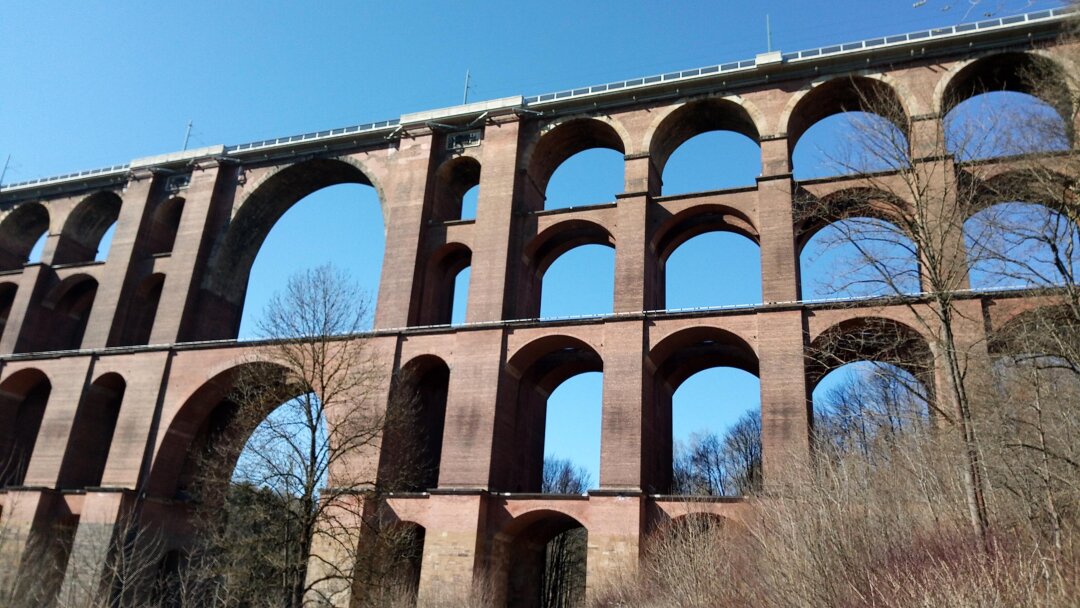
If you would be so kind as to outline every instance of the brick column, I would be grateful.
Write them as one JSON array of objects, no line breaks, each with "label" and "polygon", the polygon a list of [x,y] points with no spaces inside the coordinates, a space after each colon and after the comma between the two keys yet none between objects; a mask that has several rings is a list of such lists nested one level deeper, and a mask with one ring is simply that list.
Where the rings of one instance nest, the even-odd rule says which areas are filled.
[{"label": "brick column", "polygon": [[136,241],[143,226],[154,180],[153,175],[146,171],[127,183],[113,237],[82,341],[82,348],[101,348],[107,346],[114,330],[119,330],[123,320],[116,317],[122,299],[129,291],[133,266],[136,261]]},{"label": "brick column", "polygon": [[759,374],[761,390],[761,408],[764,481],[767,487],[782,484],[793,465],[806,460],[809,456],[809,403],[806,383],[803,322],[803,313],[800,309],[759,313],[758,318],[758,343],[760,362]]},{"label": "brick column", "polygon": [[142,353],[132,360],[132,371],[124,375],[126,386],[101,484],[104,488],[136,488],[144,472],[144,464],[149,461],[149,451],[154,450],[166,429],[159,428],[160,420],[159,404],[164,398],[164,388],[172,353],[164,351]]},{"label": "brick column", "polygon": [[[182,340],[185,320],[194,315],[207,256],[214,240],[218,235],[211,222],[215,208],[222,207],[218,214],[227,217],[232,201],[231,190],[235,187],[236,171],[234,167],[224,167],[217,162],[201,161],[199,168],[193,171],[189,185],[183,192],[184,205],[170,256],[149,344],[171,344]],[[188,324],[194,325],[199,321],[191,318]],[[215,195],[229,190],[229,195]]]},{"label": "brick column", "polygon": [[607,496],[594,494],[589,497],[590,518],[588,524],[586,571],[586,593],[587,603],[594,601],[598,591],[602,591],[611,575],[617,576],[636,571],[640,558],[640,541],[644,533],[643,524],[645,520],[645,499],[640,496]]},{"label": "brick column", "polygon": [[386,240],[374,325],[378,329],[402,327],[415,323],[420,308],[419,295],[425,259],[421,260],[425,195],[433,159],[433,135],[429,134],[400,139],[391,171],[383,187]]},{"label": "brick column", "polygon": [[472,262],[466,318],[466,322],[496,321],[512,317],[516,308],[513,294],[508,294],[509,273],[512,266],[512,247],[517,244],[514,238],[514,210],[517,206],[516,195],[518,188],[518,151],[520,132],[520,121],[513,120],[490,125],[485,129],[482,156],[482,164],[473,242]]},{"label": "brick column", "polygon": [[799,296],[799,282],[798,261],[795,250],[794,221],[792,206],[793,187],[790,173],[786,172],[787,166],[787,139],[773,139],[762,142],[763,164],[763,174],[758,180],[758,201],[757,218],[759,234],[762,276],[762,295],[764,303],[796,301]]},{"label": "brick column", "polygon": [[[125,543],[129,534],[136,535],[137,531],[129,518],[135,497],[132,491],[91,491],[85,495],[82,511],[70,552],[59,597],[61,605],[70,606],[90,605],[102,592],[108,592],[106,576],[110,573],[105,569],[113,551],[120,548],[116,543]],[[146,548],[134,537],[135,542],[130,559],[118,559],[115,566],[123,570],[117,574],[131,574],[134,569],[147,567],[141,560],[148,559],[148,555],[138,553]]]},{"label": "brick column", "polygon": [[418,605],[438,604],[440,600],[461,600],[474,591],[485,591],[480,586],[485,582],[477,560],[483,549],[483,536],[487,514],[488,495],[478,492],[469,494],[432,494],[430,512],[435,516],[426,528],[418,594]]},{"label": "brick column", "polygon": [[[490,488],[495,469],[502,462],[512,462],[511,453],[496,453],[496,432],[507,438],[513,436],[512,430],[499,427],[512,422],[499,415],[499,407],[514,408],[517,403],[499,403],[507,398],[500,393],[504,345],[503,330],[494,329],[483,331],[462,332],[457,335],[454,360],[451,365],[444,430],[444,438],[438,484],[439,488]],[[515,448],[504,441],[501,449],[510,450]]]},{"label": "brick column", "polygon": [[659,272],[657,256],[649,247],[649,206],[653,189],[659,191],[659,179],[648,155],[635,155],[625,157],[626,191],[617,196],[616,228],[614,236],[616,246],[614,312],[634,312],[659,308],[662,302],[662,287],[659,283]]},{"label": "brick column", "polygon": [[78,406],[83,394],[94,359],[89,356],[68,358],[62,374],[53,373],[49,377],[52,386],[25,477],[24,485],[53,488],[57,486],[61,466],[73,425]]},{"label": "brick column", "polygon": [[653,417],[645,410],[654,406],[651,400],[647,400],[645,388],[646,374],[643,351],[646,347],[645,322],[607,323],[604,339],[603,401],[601,437],[600,489],[641,491],[647,481],[643,453],[648,449],[646,421]]}]

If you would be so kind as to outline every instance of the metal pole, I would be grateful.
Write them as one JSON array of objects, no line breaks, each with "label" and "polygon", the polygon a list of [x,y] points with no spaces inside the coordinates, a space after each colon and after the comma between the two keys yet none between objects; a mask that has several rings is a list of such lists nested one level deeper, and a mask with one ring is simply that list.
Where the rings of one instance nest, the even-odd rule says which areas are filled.
[{"label": "metal pole", "polygon": [[189,139],[193,124],[193,120],[189,120],[187,124],[182,150],[186,151],[187,147],[188,147]]},{"label": "metal pole", "polygon": [[771,26],[770,15],[766,13],[766,19],[767,41],[767,51],[770,52],[772,51],[772,39]]},{"label": "metal pole", "polygon": [[0,186],[2,186],[4,178],[10,162],[11,155],[10,152],[7,156],[2,170],[0,170]]},{"label": "metal pole", "polygon": [[470,71],[471,70],[467,69],[465,80],[464,89],[463,100],[462,104],[464,105],[468,103],[468,98],[470,83]]}]

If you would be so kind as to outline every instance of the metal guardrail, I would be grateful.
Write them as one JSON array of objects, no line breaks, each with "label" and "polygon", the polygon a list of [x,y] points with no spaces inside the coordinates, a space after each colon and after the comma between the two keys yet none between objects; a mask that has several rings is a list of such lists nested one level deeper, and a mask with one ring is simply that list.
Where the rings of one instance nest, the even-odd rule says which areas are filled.
[{"label": "metal guardrail", "polygon": [[[862,51],[899,46],[913,42],[936,40],[1033,23],[1055,21],[1076,13],[1075,9],[1063,7],[1018,15],[876,38],[809,49],[780,55],[782,62],[788,63],[812,60]],[[524,98],[524,107],[630,89],[642,88],[657,84],[696,80],[714,75],[749,71],[758,68],[757,58],[708,66],[543,94]],[[225,146],[225,154],[235,154],[299,143],[307,143],[349,135],[376,132],[383,129],[392,129],[400,125],[399,118],[278,138]],[[128,164],[18,182],[3,186],[0,192],[123,172],[129,168]]]},{"label": "metal guardrail", "polygon": [[[905,44],[910,42],[934,40],[1028,23],[1057,20],[1075,12],[1072,8],[1057,8],[1025,14],[939,28],[925,30],[815,48],[781,55],[783,62],[807,60]],[[690,80],[721,73],[731,73],[750,70],[757,67],[757,61],[751,59],[639,78],[533,96],[525,98],[526,104],[536,104],[656,84]]]}]

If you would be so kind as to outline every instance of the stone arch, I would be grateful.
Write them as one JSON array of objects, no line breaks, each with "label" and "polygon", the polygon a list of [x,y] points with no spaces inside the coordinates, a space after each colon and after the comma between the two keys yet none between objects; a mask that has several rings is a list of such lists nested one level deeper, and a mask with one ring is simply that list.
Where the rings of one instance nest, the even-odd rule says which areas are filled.
[{"label": "stone arch", "polygon": [[112,441],[126,389],[126,382],[119,373],[109,372],[99,376],[87,388],[77,409],[59,473],[58,488],[63,489],[82,489],[99,486],[103,478]]},{"label": "stone arch", "polygon": [[116,339],[110,339],[110,346],[132,346],[149,344],[166,277],[165,273],[153,273],[141,280],[130,294],[124,315],[125,320]]},{"label": "stone arch", "polygon": [[695,326],[679,330],[665,337],[649,350],[647,358],[652,374],[652,409],[647,412],[649,435],[643,457],[646,473],[645,484],[660,493],[669,493],[672,483],[673,445],[673,395],[680,385],[691,376],[701,371],[716,367],[731,367],[759,376],[759,363],[756,351],[744,338],[728,330],[712,326]]},{"label": "stone arch", "polygon": [[[1004,202],[1018,202],[1042,205],[1059,212],[1066,212],[1065,202],[1072,194],[1073,181],[1067,174],[1047,169],[1038,170],[1014,169],[999,173],[981,180],[976,185],[974,195],[975,205],[970,206],[970,213],[966,219],[985,208]],[[966,179],[975,179],[967,174]]]},{"label": "stone arch", "polygon": [[547,402],[549,395],[566,380],[581,373],[603,371],[603,358],[593,347],[581,339],[566,335],[557,334],[542,337],[523,345],[507,361],[496,414],[497,433],[494,450],[497,469],[493,476],[493,484],[498,488],[515,492],[540,492],[543,465]]},{"label": "stone arch", "polygon": [[[587,529],[580,521],[568,514],[549,509],[536,509],[520,515],[506,525],[495,536],[492,549],[491,570],[496,595],[494,604],[526,608],[543,606],[542,591],[544,587],[545,561],[549,543],[561,535],[576,530],[584,530],[584,539],[587,543]],[[584,603],[585,580],[572,582],[578,587],[568,592],[573,597],[579,597],[575,605]],[[588,559],[582,542],[581,561]]]},{"label": "stone arch", "polygon": [[45,312],[49,328],[37,350],[75,350],[81,347],[82,341],[92,309],[98,287],[98,281],[88,274],[80,273],[65,278],[53,287],[42,300],[40,306]]},{"label": "stone arch", "polygon": [[[265,399],[259,404],[262,409],[253,419],[262,419],[284,401],[304,393],[304,389],[291,381],[285,368],[275,363],[262,361],[252,361],[232,364],[216,372],[181,401],[170,419],[155,452],[147,483],[147,491],[150,496],[162,499],[190,500],[196,492],[200,467],[205,466],[201,459],[209,455],[215,441],[226,431],[236,432],[247,438],[255,427],[238,429],[229,426],[234,423],[237,405],[234,390],[238,379],[244,374],[253,373],[270,380],[265,389]],[[215,469],[205,474],[209,483],[221,483],[233,471],[238,452],[224,462],[214,463]]]},{"label": "stone arch", "polygon": [[[809,128],[824,118],[847,111],[862,111],[874,113],[891,122],[905,135],[910,146],[911,134],[908,129],[908,120],[912,113],[905,100],[915,99],[911,95],[903,96],[894,80],[883,75],[868,75],[840,76],[814,83],[809,88],[793,95],[781,116],[778,126],[786,129],[790,157],[800,139]],[[880,115],[881,109],[888,109],[891,115]]]},{"label": "stone arch", "polygon": [[435,172],[435,184],[430,215],[431,220],[437,222],[444,222],[462,219],[462,208],[463,198],[468,191],[480,183],[481,165],[477,159],[470,156],[459,156],[443,162]]},{"label": "stone arch", "polygon": [[38,438],[39,431],[52,388],[50,380],[44,372],[34,368],[18,370],[0,382],[0,459],[0,486],[18,486],[24,483],[25,475]]},{"label": "stone arch", "polygon": [[0,271],[21,269],[28,259],[31,251],[38,239],[49,231],[50,225],[49,212],[43,204],[36,202],[28,202],[17,206],[6,214],[0,222]]},{"label": "stone arch", "polygon": [[450,324],[455,296],[455,281],[459,273],[471,266],[472,251],[466,245],[459,243],[449,243],[436,250],[429,258],[425,274],[418,321],[419,325],[437,325]]},{"label": "stone arch", "polygon": [[[1068,84],[1071,80],[1066,75],[1066,69],[1059,59],[1042,52],[1007,52],[992,54],[958,63],[938,81],[934,94],[934,112],[943,117],[963,101],[979,94],[996,91],[1009,91],[1033,95],[1053,107],[1064,119],[1069,141],[1073,141],[1075,127],[1072,123],[1074,95]],[[1058,85],[1053,87],[1035,89],[1031,77]]]},{"label": "stone arch", "polygon": [[931,399],[934,387],[933,353],[928,341],[922,334],[905,323],[884,317],[867,316],[850,318],[832,325],[813,338],[808,349],[807,366],[807,388],[810,393],[829,372],[846,364],[861,361],[871,361],[893,365],[911,374],[926,388]]},{"label": "stone arch", "polygon": [[693,137],[711,131],[733,131],[760,144],[763,122],[761,114],[754,105],[736,96],[699,99],[676,106],[656,122],[649,132],[646,144],[652,162],[658,174],[662,175],[668,159],[681,145]]},{"label": "stone arch", "polygon": [[624,129],[615,121],[598,117],[579,117],[556,123],[549,124],[542,128],[539,139],[530,152],[524,155],[530,188],[525,200],[526,209],[532,211],[543,209],[549,180],[561,164],[577,153],[596,148],[609,149],[625,155],[629,139]]},{"label": "stone arch", "polygon": [[93,262],[104,234],[118,219],[122,202],[121,198],[114,192],[102,191],[91,195],[79,202],[68,215],[63,225],[52,260],[53,265]]},{"label": "stone arch", "polygon": [[154,208],[148,233],[147,249],[151,255],[157,255],[171,253],[174,248],[186,200],[182,197],[173,195],[159,202]]},{"label": "stone arch", "polygon": [[581,219],[572,219],[558,222],[546,228],[530,240],[523,250],[523,274],[520,291],[516,299],[519,305],[518,316],[524,318],[534,318],[540,315],[544,276],[553,263],[564,254],[583,245],[600,245],[615,248],[615,239],[607,228],[595,222]]},{"label": "stone arch", "polygon": [[847,187],[819,197],[805,190],[800,190],[796,196],[798,206],[804,218],[796,224],[796,256],[801,255],[803,248],[820,230],[838,221],[859,217],[876,219],[890,222],[902,230],[906,223],[906,215],[909,205],[894,194],[870,187]]},{"label": "stone arch", "polygon": [[[447,363],[439,356],[427,354],[415,357],[400,367],[394,378],[388,407],[389,421],[382,442],[382,451],[379,462],[379,476],[386,487],[399,487],[410,490],[421,491],[438,487],[449,385],[450,369]],[[410,456],[406,463],[402,456]]]},{"label": "stone arch", "polygon": [[230,222],[210,258],[201,286],[199,311],[201,319],[214,319],[216,323],[200,323],[201,327],[192,329],[197,333],[187,339],[208,339],[231,338],[237,335],[252,266],[264,240],[281,216],[300,200],[317,191],[330,186],[348,183],[367,185],[378,188],[363,169],[350,159],[317,158],[288,165],[267,176],[237,206]]}]

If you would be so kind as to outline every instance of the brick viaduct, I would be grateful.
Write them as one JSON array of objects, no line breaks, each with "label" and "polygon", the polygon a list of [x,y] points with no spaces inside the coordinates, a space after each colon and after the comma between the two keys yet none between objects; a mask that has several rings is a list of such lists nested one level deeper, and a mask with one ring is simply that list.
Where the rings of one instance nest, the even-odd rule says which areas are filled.
[{"label": "brick viaduct", "polygon": [[[953,104],[982,90],[1023,89],[1020,71],[1040,61],[1068,69],[1067,46],[1054,41],[1063,17],[1050,12],[984,26],[883,39],[790,55],[764,54],[756,60],[534,98],[512,98],[405,116],[401,120],[238,146],[209,148],[145,159],[120,167],[5,187],[0,193],[0,448],[12,464],[3,472],[0,512],[7,527],[41,532],[59,524],[75,532],[72,551],[99,563],[109,549],[99,533],[140,500],[144,519],[177,528],[184,519],[183,482],[188,457],[250,345],[235,341],[252,263],[271,226],[291,205],[320,188],[342,183],[370,184],[378,192],[387,231],[386,250],[371,342],[398,370],[411,369],[436,414],[427,432],[441,439],[438,475],[427,492],[390,499],[395,517],[426,529],[419,589],[421,598],[445,585],[466,587],[474,577],[491,576],[512,603],[523,604],[520,581],[506,583],[513,564],[529,559],[536,543],[576,524],[587,528],[589,581],[613,568],[635,564],[641,538],[650,528],[694,510],[739,519],[748,507],[738,500],[688,501],[668,495],[672,459],[671,397],[680,382],[701,369],[730,365],[760,377],[766,483],[809,455],[809,395],[820,373],[808,373],[806,350],[824,335],[852,331],[868,318],[889,318],[919,341],[923,339],[902,304],[833,305],[800,301],[799,251],[815,228],[794,221],[793,195],[839,196],[864,184],[859,177],[794,182],[790,162],[795,143],[817,120],[858,106],[859,91],[889,96],[915,121],[909,140],[919,162],[943,163],[954,175],[965,168],[948,157],[920,154]],[[763,305],[732,311],[665,312],[664,265],[671,252],[694,235],[717,230],[737,231],[760,245]],[[546,396],[561,382],[580,372],[604,371],[599,487],[586,496],[556,497],[539,494]],[[761,144],[762,172],[755,187],[663,196],[660,177],[673,150],[694,135],[719,129],[736,131]],[[572,321],[537,322],[542,273],[559,255],[583,243],[615,248],[614,314]],[[613,148],[625,157],[625,188],[612,203],[544,211],[546,182],[561,163],[581,150]],[[1010,302],[987,294],[961,302],[990,328],[1008,321]],[[455,273],[471,265],[466,326],[448,326]],[[462,194],[479,184],[476,220],[460,220]],[[93,262],[98,241],[114,221],[117,229],[106,262]],[[32,244],[42,232],[48,235],[41,263],[25,264]],[[983,341],[987,327],[972,322],[962,328],[965,341]]]}]

